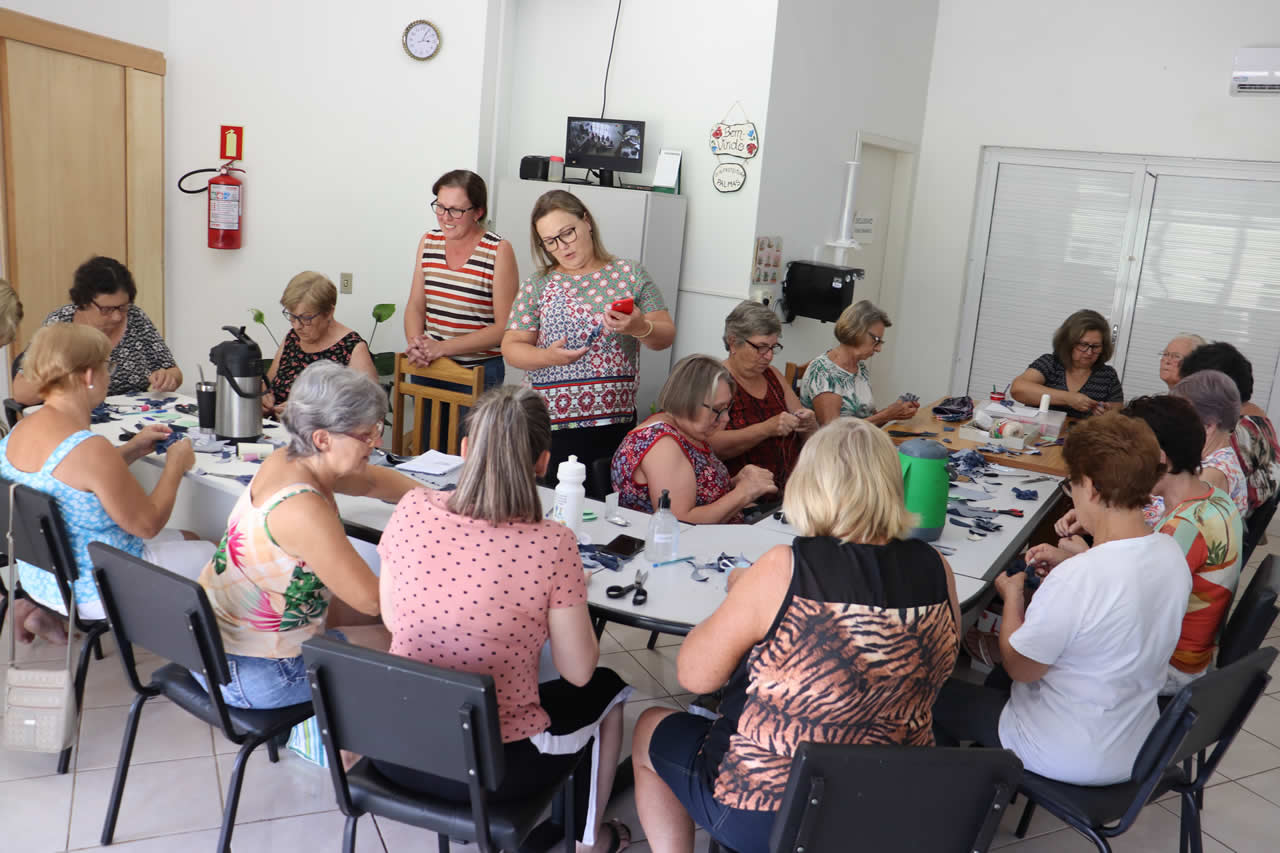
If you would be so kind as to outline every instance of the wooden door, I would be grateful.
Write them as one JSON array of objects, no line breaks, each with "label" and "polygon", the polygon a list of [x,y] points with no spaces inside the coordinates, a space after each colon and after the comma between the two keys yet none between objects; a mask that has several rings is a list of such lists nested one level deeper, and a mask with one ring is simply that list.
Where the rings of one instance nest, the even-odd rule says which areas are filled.
[{"label": "wooden door", "polygon": [[76,266],[97,253],[128,261],[126,194],[125,69],[121,66],[8,39],[4,40],[4,125],[6,133],[6,176],[9,218],[8,273],[23,302],[25,315],[16,349],[22,348],[49,311],[68,302],[67,292]]}]

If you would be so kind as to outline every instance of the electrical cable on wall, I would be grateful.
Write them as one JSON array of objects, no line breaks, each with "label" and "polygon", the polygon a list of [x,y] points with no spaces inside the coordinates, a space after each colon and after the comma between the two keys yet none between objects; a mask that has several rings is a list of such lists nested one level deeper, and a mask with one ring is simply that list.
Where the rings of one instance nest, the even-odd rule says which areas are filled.
[{"label": "electrical cable on wall", "polygon": [[602,105],[600,115],[602,119],[605,117],[605,109],[607,102],[607,89],[609,76],[619,20],[622,0],[618,0],[609,53],[604,78],[604,82],[602,92]]}]

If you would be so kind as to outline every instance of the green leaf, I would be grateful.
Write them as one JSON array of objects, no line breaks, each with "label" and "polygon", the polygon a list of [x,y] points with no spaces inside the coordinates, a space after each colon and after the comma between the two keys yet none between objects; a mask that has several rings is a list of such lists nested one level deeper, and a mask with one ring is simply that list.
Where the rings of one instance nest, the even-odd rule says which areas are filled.
[{"label": "green leaf", "polygon": [[249,309],[255,323],[261,324],[265,325],[265,315],[261,310],[254,308]]},{"label": "green leaf", "polygon": [[379,303],[374,306],[372,310],[372,316],[375,321],[379,323],[388,321],[395,313],[397,307],[392,303]]}]

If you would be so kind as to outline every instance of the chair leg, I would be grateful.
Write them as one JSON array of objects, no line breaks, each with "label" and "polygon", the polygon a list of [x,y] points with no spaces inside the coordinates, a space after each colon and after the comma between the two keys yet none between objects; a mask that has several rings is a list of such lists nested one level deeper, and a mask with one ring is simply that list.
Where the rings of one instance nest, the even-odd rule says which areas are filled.
[{"label": "chair leg", "polygon": [[1015,837],[1020,839],[1024,838],[1029,828],[1030,823],[1033,817],[1036,806],[1035,802],[1028,798],[1015,831]]},{"label": "chair leg", "polygon": [[438,849],[439,853],[449,853],[450,849],[450,840],[448,836],[443,834],[437,834],[438,844]]},{"label": "chair leg", "polygon": [[647,649],[652,650],[655,648],[656,644],[659,634],[657,631],[652,631],[647,644]]},{"label": "chair leg", "polygon": [[1183,794],[1180,812],[1181,833],[1180,848],[1181,853],[1203,853],[1203,842],[1200,818],[1200,811],[1195,802],[1196,797],[1192,794]]},{"label": "chair leg", "polygon": [[6,594],[0,598],[0,631],[3,630],[5,620],[11,596],[12,595]]},{"label": "chair leg", "polygon": [[[1198,812],[1202,813],[1204,809],[1205,788],[1203,785],[1195,795],[1195,799]],[[1196,767],[1198,772],[1202,770],[1207,758],[1207,750],[1201,750],[1198,754]],[[1207,779],[1205,785],[1207,787]]]},{"label": "chair leg", "polygon": [[112,790],[100,840],[102,845],[106,846],[112,843],[123,792],[127,777],[138,726],[142,709],[148,697],[143,695],[138,695],[132,704],[123,738]]},{"label": "chair leg", "polygon": [[273,737],[266,742],[268,756],[270,763],[278,763],[279,759],[279,755],[278,748]]},{"label": "chair leg", "polygon": [[[574,853],[578,848],[578,818],[574,811],[577,807],[573,800],[578,786],[578,774],[582,772],[582,763],[579,764],[564,782],[564,786],[560,790],[560,800],[563,805],[564,821],[564,853]],[[587,772],[591,773],[591,762],[587,761]]]},{"label": "chair leg", "polygon": [[94,638],[93,643],[94,659],[100,661],[104,659],[104,655],[101,644],[101,634],[100,634]]},{"label": "chair leg", "polygon": [[355,842],[358,817],[354,816],[347,816],[344,830],[343,843],[343,849],[344,853],[355,853]]},{"label": "chair leg", "polygon": [[263,741],[257,740],[248,740],[241,747],[237,755],[227,792],[222,826],[217,850],[221,853],[231,853],[231,837],[234,827],[243,780],[245,766],[251,753]]}]

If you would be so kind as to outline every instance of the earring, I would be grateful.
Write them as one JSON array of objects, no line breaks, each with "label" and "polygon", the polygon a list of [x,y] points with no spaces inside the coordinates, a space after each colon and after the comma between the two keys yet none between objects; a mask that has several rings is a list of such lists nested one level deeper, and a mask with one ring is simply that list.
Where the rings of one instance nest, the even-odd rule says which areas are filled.
[{"label": "earring", "polygon": [[92,383],[87,386],[89,390],[93,390],[95,386]]}]

